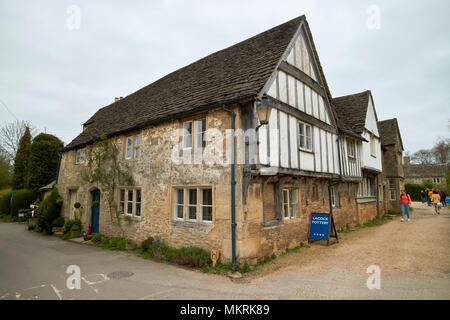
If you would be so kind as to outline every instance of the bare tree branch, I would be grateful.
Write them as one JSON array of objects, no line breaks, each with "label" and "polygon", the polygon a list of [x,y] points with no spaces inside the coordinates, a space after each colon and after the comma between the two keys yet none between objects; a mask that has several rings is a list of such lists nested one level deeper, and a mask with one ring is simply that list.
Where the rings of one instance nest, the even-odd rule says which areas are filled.
[{"label": "bare tree branch", "polygon": [[7,123],[2,127],[0,129],[0,147],[5,153],[10,162],[14,161],[20,139],[23,135],[27,126],[30,128],[30,132],[32,137],[34,137],[37,131],[35,127],[30,124],[29,122],[21,120],[21,121],[17,120],[12,122]]}]

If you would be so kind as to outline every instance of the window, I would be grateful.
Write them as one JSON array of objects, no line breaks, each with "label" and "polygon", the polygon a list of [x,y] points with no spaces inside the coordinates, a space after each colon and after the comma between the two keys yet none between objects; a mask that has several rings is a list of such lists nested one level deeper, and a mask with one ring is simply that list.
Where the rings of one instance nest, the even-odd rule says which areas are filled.
[{"label": "window", "polygon": [[191,148],[192,146],[192,121],[188,121],[190,122],[185,122],[183,125],[183,147],[186,148]]},{"label": "window", "polygon": [[183,220],[184,216],[184,190],[182,189],[175,189],[175,206],[174,210],[175,214],[175,219],[179,220]]},{"label": "window", "polygon": [[396,197],[396,190],[390,190],[390,200],[397,200]]},{"label": "window", "polygon": [[208,222],[212,222],[212,189],[201,189],[201,194],[200,192],[201,198],[201,205],[200,203],[201,209],[201,221]]},{"label": "window", "polygon": [[212,223],[213,211],[213,203],[212,188],[198,187],[191,187],[187,188],[174,188],[174,219],[177,220],[195,222]]},{"label": "window", "polygon": [[140,217],[141,215],[141,190],[137,189],[136,192],[135,212],[135,216]]},{"label": "window", "polygon": [[337,208],[335,207],[339,207],[339,202],[338,195],[334,186],[333,186],[330,188],[331,198],[332,207]]},{"label": "window", "polygon": [[84,163],[85,159],[85,153],[86,149],[84,148],[82,149],[77,150],[76,155],[76,164],[80,164]]},{"label": "window", "polygon": [[127,201],[127,213],[128,215],[132,215],[133,213],[133,190],[128,190]]},{"label": "window", "polygon": [[206,122],[206,118],[201,118],[203,119],[196,120],[195,123],[195,144],[196,148],[204,148],[205,146],[205,142]]},{"label": "window", "polygon": [[131,154],[132,144],[133,137],[129,137],[127,138],[126,151],[126,159],[130,159],[131,158]]},{"label": "window", "polygon": [[284,218],[287,219],[295,219],[296,217],[297,203],[297,189],[284,189],[283,192],[283,206]]},{"label": "window", "polygon": [[189,189],[188,192],[188,205],[187,209],[188,213],[188,220],[195,221],[196,221],[197,217],[197,189]]},{"label": "window", "polygon": [[125,158],[128,159],[135,158],[135,159],[139,157],[140,149],[140,134],[136,134],[138,135],[127,137],[126,141],[126,145]]},{"label": "window", "polygon": [[120,214],[124,214],[125,204],[125,190],[123,189],[121,189],[119,193],[119,210]]},{"label": "window", "polygon": [[136,135],[135,137],[134,146],[134,158],[138,158],[139,157],[140,145],[140,135]]},{"label": "window", "polygon": [[348,156],[351,158],[355,158],[356,154],[355,142],[350,140],[348,141],[347,142],[347,146]]},{"label": "window", "polygon": [[120,214],[123,215],[125,214],[130,216],[141,217],[142,199],[142,194],[141,189],[134,188],[132,189],[128,189],[122,188],[124,189],[119,189],[118,198],[118,209]]},{"label": "window", "polygon": [[390,200],[397,200],[396,197],[396,187],[395,180],[391,180],[393,179],[389,180],[389,184]]},{"label": "window", "polygon": [[306,150],[308,151],[312,151],[312,127],[309,125],[299,122],[299,143],[300,149]]},{"label": "window", "polygon": [[370,144],[371,156],[376,157],[376,154],[375,137],[372,133],[370,136]]}]

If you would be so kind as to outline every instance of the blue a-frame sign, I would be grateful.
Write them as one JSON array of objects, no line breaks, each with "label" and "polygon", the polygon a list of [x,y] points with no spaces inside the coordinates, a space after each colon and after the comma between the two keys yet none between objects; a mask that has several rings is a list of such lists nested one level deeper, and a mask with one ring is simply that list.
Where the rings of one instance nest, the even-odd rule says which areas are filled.
[{"label": "blue a-frame sign", "polygon": [[329,243],[330,237],[336,238],[336,241],[339,242],[334,222],[333,215],[328,213],[311,213],[310,227],[308,239],[309,244],[313,240],[322,240],[327,241],[327,246]]}]

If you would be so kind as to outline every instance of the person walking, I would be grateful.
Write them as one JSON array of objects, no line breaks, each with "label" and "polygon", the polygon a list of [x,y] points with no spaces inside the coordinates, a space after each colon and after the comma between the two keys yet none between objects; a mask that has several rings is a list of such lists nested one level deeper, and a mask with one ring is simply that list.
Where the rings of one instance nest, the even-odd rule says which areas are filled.
[{"label": "person walking", "polygon": [[420,194],[422,202],[422,204],[424,204],[426,200],[426,195],[424,190],[421,190]]},{"label": "person walking", "polygon": [[446,199],[447,195],[446,195],[445,191],[442,191],[442,195],[441,200],[443,207],[446,207]]},{"label": "person walking", "polygon": [[431,198],[433,193],[432,190],[428,190],[427,192],[427,196],[428,206],[431,206]]},{"label": "person walking", "polygon": [[409,194],[406,193],[406,190],[402,190],[401,194],[398,199],[401,205],[402,209],[402,217],[401,222],[403,222],[405,217],[405,210],[407,213],[408,223],[410,220],[410,211],[411,199],[409,195]]},{"label": "person walking", "polygon": [[435,208],[435,212],[438,214],[440,214],[439,209],[440,211],[440,207],[441,197],[437,191],[434,191],[431,198],[434,206]]}]

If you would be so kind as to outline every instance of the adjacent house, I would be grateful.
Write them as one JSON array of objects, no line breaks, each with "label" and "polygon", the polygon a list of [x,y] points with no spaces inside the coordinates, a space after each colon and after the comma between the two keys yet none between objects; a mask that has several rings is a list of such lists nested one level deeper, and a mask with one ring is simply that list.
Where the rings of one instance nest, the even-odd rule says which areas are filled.
[{"label": "adjacent house", "polygon": [[386,213],[389,210],[400,211],[401,209],[398,199],[401,191],[405,189],[405,180],[404,169],[402,161],[402,155],[404,150],[398,122],[396,118],[378,122],[378,125],[380,132],[383,154],[383,198],[384,196],[383,209]]},{"label": "adjacent house", "polygon": [[359,154],[361,161],[359,166],[362,171],[362,181],[359,183],[356,200],[358,207],[359,214],[368,217],[373,217],[379,215],[379,204],[382,192],[381,188],[382,182],[381,176],[382,168],[382,157],[380,136],[377,123],[378,121],[372,94],[370,90],[359,93],[335,98],[333,100],[338,116],[346,130],[351,131],[360,136],[363,141],[359,148],[355,148],[351,140],[347,141],[348,157],[343,157],[344,161],[354,162],[354,153]]},{"label": "adjacent house", "polygon": [[[123,235],[135,241],[141,241],[150,236],[160,239],[172,246],[198,246],[207,250],[220,249],[223,259],[254,262],[307,240],[310,215],[315,212],[333,212],[337,227],[364,222],[376,216],[375,201],[379,175],[381,171],[381,153],[376,114],[370,91],[357,95],[357,106],[343,98],[332,99],[307,20],[302,16],[215,53],[174,72],[96,112],[83,126],[83,132],[64,148],[61,161],[58,182],[59,193],[65,199],[63,213],[66,218],[74,217],[73,203],[79,202],[83,229],[111,235]],[[133,176],[133,182],[116,185],[112,193],[99,183],[86,183],[82,175],[90,167],[89,157],[96,149],[93,143],[103,137],[117,148],[116,164],[125,169]],[[270,116],[265,120],[258,116],[258,106],[265,94],[272,105]],[[107,200],[112,196],[119,214],[118,227]],[[336,101],[344,108],[356,108],[340,115],[335,108]],[[356,113],[358,125],[347,125],[347,112],[352,119]]]},{"label": "adjacent house", "polygon": [[448,164],[411,164],[409,155],[404,157],[404,162],[405,184],[421,184],[428,183],[433,185],[437,188],[441,188],[445,190],[447,186],[447,175],[449,171],[449,167]]}]

